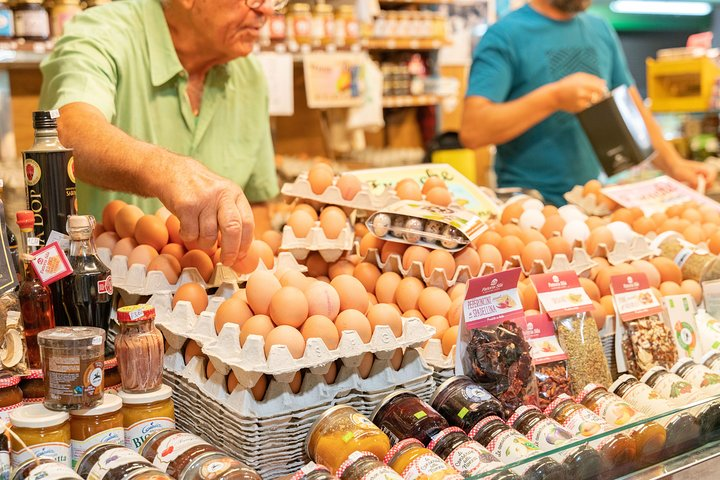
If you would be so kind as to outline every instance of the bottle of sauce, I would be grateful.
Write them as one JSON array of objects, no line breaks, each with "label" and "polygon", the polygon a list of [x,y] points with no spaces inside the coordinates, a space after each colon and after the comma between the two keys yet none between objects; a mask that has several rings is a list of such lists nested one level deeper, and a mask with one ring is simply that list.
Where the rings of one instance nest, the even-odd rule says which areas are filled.
[{"label": "bottle of sauce", "polygon": [[15,37],[31,41],[44,41],[50,39],[50,28],[49,17],[47,11],[42,4],[44,0],[19,0],[14,8],[15,32]]},{"label": "bottle of sauce", "polygon": [[464,477],[451,467],[446,464],[442,459],[430,450],[424,447],[422,443],[416,439],[409,438],[397,443],[388,453],[385,458],[385,463],[397,473],[401,475],[404,480],[452,480],[462,480]]},{"label": "bottle of sauce", "polygon": [[55,327],[55,322],[52,301],[52,296],[49,288],[41,283],[31,266],[32,256],[39,244],[39,240],[33,235],[34,216],[33,211],[25,210],[16,213],[17,224],[21,231],[23,278],[19,288],[18,294],[27,347],[28,367],[32,369],[41,369],[40,351],[37,340],[38,333]]},{"label": "bottle of sauce", "polygon": [[446,420],[429,405],[413,393],[407,390],[397,390],[384,398],[378,405],[371,416],[371,421],[387,434],[394,443],[404,439],[413,438],[418,440],[424,445],[429,443],[433,437],[449,426]]},{"label": "bottle of sauce", "polygon": [[8,0],[0,0],[0,39],[11,39],[14,35],[14,17],[12,9],[7,6]]},{"label": "bottle of sauce", "polygon": [[64,25],[77,14],[81,12],[82,8],[79,0],[55,0],[51,13],[51,32],[53,37],[58,38],[62,36],[64,29]]}]

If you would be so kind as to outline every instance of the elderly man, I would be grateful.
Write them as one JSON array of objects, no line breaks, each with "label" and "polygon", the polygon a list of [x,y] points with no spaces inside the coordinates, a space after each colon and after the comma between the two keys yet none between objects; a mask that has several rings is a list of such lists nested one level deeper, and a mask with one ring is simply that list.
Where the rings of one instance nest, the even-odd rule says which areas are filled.
[{"label": "elderly man", "polygon": [[259,63],[249,56],[263,24],[277,0],[126,0],[87,10],[67,25],[51,56],[41,66],[44,79],[40,102],[43,109],[60,109],[59,131],[62,144],[75,149],[79,210],[99,215],[106,202],[117,197],[151,212],[163,204],[180,218],[183,240],[210,247],[221,233],[222,263],[231,264],[244,255],[253,237],[254,221],[251,205],[267,201],[278,194],[269,124],[267,87]]}]

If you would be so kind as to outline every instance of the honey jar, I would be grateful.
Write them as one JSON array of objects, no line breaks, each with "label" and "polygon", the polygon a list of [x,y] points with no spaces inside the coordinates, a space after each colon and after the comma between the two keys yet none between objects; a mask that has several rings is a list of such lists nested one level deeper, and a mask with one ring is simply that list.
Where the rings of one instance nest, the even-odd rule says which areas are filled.
[{"label": "honey jar", "polygon": [[428,404],[408,390],[397,390],[383,399],[378,405],[371,416],[371,420],[396,443],[401,440],[415,438],[425,445],[431,441],[433,437],[449,426],[446,420]]},{"label": "honey jar", "polygon": [[54,0],[53,7],[51,11],[51,32],[53,37],[60,37],[63,33],[65,24],[77,14],[81,12],[82,8],[79,0]]},{"label": "honey jar", "polygon": [[334,43],[335,39],[335,19],[333,13],[333,9],[332,5],[326,4],[317,4],[314,9],[312,27],[313,46],[326,46]]},{"label": "honey jar", "polygon": [[112,394],[105,394],[102,403],[89,409],[73,411],[71,415],[71,437],[72,465],[74,468],[90,447],[102,443],[124,446],[124,432],[122,408],[123,404],[121,398]]},{"label": "honey jar", "polygon": [[0,420],[0,424],[9,423],[9,416],[11,412],[23,406],[23,393],[19,386],[20,381],[20,377],[16,376],[7,375],[0,378]]},{"label": "honey jar", "polygon": [[309,4],[305,3],[295,3],[291,5],[290,11],[287,16],[287,23],[288,27],[287,32],[289,37],[295,41],[298,45],[310,45],[312,42],[312,25],[313,19]]},{"label": "honey jar", "polygon": [[419,440],[410,438],[403,440],[395,445],[387,454],[385,458],[385,463],[396,472],[400,474],[404,480],[415,480],[419,479],[428,480],[439,480],[446,479],[459,480],[465,478],[455,470],[449,466],[438,456],[430,450],[424,447]]},{"label": "honey jar", "polygon": [[154,392],[138,394],[131,394],[120,390],[117,395],[123,400],[123,421],[125,432],[125,447],[138,451],[147,437],[160,430],[175,428],[175,420],[174,405],[172,399],[172,389],[164,384],[160,389]]},{"label": "honey jar", "polygon": [[11,412],[10,417],[14,432],[26,445],[32,452],[27,451],[15,440],[11,439],[11,454],[12,464],[14,468],[33,458],[33,454],[40,458],[48,458],[69,467],[71,466],[71,442],[70,417],[68,413],[48,410],[42,404],[33,404],[21,407]]}]

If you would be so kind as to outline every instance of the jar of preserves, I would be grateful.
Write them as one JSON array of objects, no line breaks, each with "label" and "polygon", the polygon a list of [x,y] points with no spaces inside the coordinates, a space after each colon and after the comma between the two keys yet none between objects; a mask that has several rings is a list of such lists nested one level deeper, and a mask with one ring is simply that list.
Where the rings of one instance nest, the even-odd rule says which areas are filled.
[{"label": "jar of preserves", "polygon": [[681,377],[688,382],[694,387],[708,396],[720,394],[720,373],[715,372],[703,364],[697,364],[690,358],[686,358],[679,361],[672,367],[671,372]]},{"label": "jar of preserves", "polygon": [[112,358],[110,359],[106,359],[104,363],[104,392],[116,393],[122,389],[122,384],[117,362],[117,358]]},{"label": "jar of preserves", "polygon": [[429,405],[413,393],[407,390],[397,390],[384,398],[375,409],[371,416],[371,421],[390,437],[392,443],[409,438],[415,438],[425,445],[429,443],[433,437],[449,426],[446,420]]},{"label": "jar of preserves", "polygon": [[14,18],[12,9],[8,7],[7,0],[0,0],[0,39],[11,39],[14,35]]},{"label": "jar of preserves", "polygon": [[164,354],[163,336],[155,326],[155,308],[149,305],[137,305],[118,308],[117,316],[120,327],[120,332],[115,340],[115,350],[124,391],[128,393],[142,393],[156,391],[162,386],[163,360]]},{"label": "jar of preserves", "polygon": [[195,480],[199,479],[216,480],[262,480],[258,473],[247,465],[223,453],[213,452],[209,452],[199,456],[190,463],[178,476],[176,480]]},{"label": "jar of preserves", "polygon": [[447,479],[460,480],[465,478],[455,470],[449,466],[438,456],[430,450],[424,447],[420,440],[409,438],[399,442],[387,453],[384,463],[401,475],[404,480],[414,480],[418,479],[429,480],[438,480]]},{"label": "jar of preserves", "polygon": [[[518,408],[512,417],[508,420],[508,424],[524,435],[544,452],[548,452],[559,448],[573,441],[574,435],[553,419],[546,417],[537,406],[524,406]],[[554,457],[564,465],[570,478],[577,479],[597,479],[598,473],[602,471],[602,459],[599,453],[591,447],[583,445],[575,448],[563,450]]]},{"label": "jar of preserves", "polygon": [[338,468],[337,477],[341,480],[359,480],[377,478],[387,480],[403,480],[403,478],[392,469],[379,460],[375,455],[369,452],[353,452],[343,464]]},{"label": "jar of preserves", "polygon": [[83,478],[89,480],[101,480],[107,476],[110,479],[127,479],[131,473],[154,468],[152,464],[136,452],[127,448],[110,444],[100,444],[89,448],[84,455],[79,461],[76,467],[77,473]]},{"label": "jar of preserves", "polygon": [[80,4],[80,0],[54,0],[51,12],[51,32],[53,37],[57,38],[63,35],[64,25],[77,14],[81,12],[82,8]]},{"label": "jar of preserves", "polygon": [[300,45],[310,45],[312,42],[312,23],[313,19],[309,4],[305,3],[295,3],[291,5],[289,14],[287,16],[287,33],[290,38]]},{"label": "jar of preserves", "polygon": [[336,476],[332,474],[328,468],[322,465],[319,465],[312,461],[307,464],[290,478],[290,480],[337,480]]},{"label": "jar of preserves", "polygon": [[542,479],[547,480],[565,480],[564,468],[550,457],[541,458],[536,461],[526,461],[530,458],[542,453],[538,447],[520,433],[506,424],[499,417],[491,416],[485,418],[475,425],[469,434],[470,437],[484,446],[494,455],[506,464],[512,464],[525,461],[523,463],[513,467],[514,471],[526,480]]},{"label": "jar of preserves", "polygon": [[[38,459],[31,459],[16,468],[11,480],[84,480],[74,470],[66,465],[47,458],[40,458]],[[8,470],[8,476],[1,477],[5,479],[10,478]]]},{"label": "jar of preserves", "polygon": [[131,394],[120,390],[117,395],[123,400],[123,421],[125,432],[125,447],[138,451],[147,437],[153,433],[162,430],[175,428],[175,420],[174,405],[172,399],[172,389],[164,384],[158,391],[140,394]]},{"label": "jar of preserves", "polygon": [[272,42],[280,43],[285,41],[287,34],[287,25],[285,13],[276,11],[271,15],[267,21],[269,28],[269,37]]},{"label": "jar of preserves", "polygon": [[[487,450],[484,446],[468,437],[464,431],[457,427],[449,427],[438,434],[428,445],[430,449],[451,467],[465,476],[477,476],[504,467],[504,463]],[[502,478],[519,478],[515,474],[510,472],[511,477],[507,476]]]},{"label": "jar of preserves", "polygon": [[145,459],[152,462],[157,469],[166,473],[173,478],[180,479],[180,474],[189,466],[204,454],[209,453],[222,453],[218,448],[213,446],[201,438],[193,434],[187,433],[174,429],[170,429],[157,432],[148,437],[143,444],[139,452]]},{"label": "jar of preserves", "polygon": [[483,418],[494,415],[503,418],[503,408],[501,403],[487,391],[475,383],[468,376],[455,376],[442,383],[435,391],[430,400],[430,404],[452,425],[460,428],[467,432]]},{"label": "jar of preserves", "polygon": [[50,39],[50,26],[49,17],[47,11],[42,4],[44,0],[18,0],[13,8],[15,37],[31,41],[43,41]]},{"label": "jar of preserves", "polygon": [[21,377],[20,385],[19,385],[23,393],[23,404],[44,403],[44,382],[42,370],[29,370],[28,375]]},{"label": "jar of preserves", "polygon": [[[578,438],[589,438],[612,429],[603,419],[582,405],[575,403],[567,394],[562,394],[549,405],[544,413],[559,423]],[[589,444],[598,450],[603,458],[604,470],[615,476],[632,468],[636,457],[636,446],[634,441],[628,436],[623,433],[619,433],[596,440],[591,440]]]},{"label": "jar of preserves", "polygon": [[313,14],[312,33],[313,43],[314,46],[326,46],[334,43],[335,39],[335,20],[332,5],[321,3],[315,5],[315,8]]},{"label": "jar of preserves", "polygon": [[335,20],[336,44],[342,47],[347,46],[351,46],[359,42],[360,34],[360,27],[356,15],[354,5],[340,5],[336,13]]},{"label": "jar of preserves", "polygon": [[320,416],[311,427],[306,438],[305,450],[309,458],[318,464],[328,467],[332,472],[336,471],[352,452],[359,451],[370,452],[379,458],[384,456],[389,450],[391,445],[388,436],[369,420],[350,406],[344,405],[339,405],[329,409]]},{"label": "jar of preserves", "polygon": [[716,372],[720,372],[720,351],[716,350],[712,350],[704,355],[701,361],[705,366]]},{"label": "jar of preserves", "polygon": [[32,404],[17,409],[10,413],[10,421],[13,426],[13,431],[25,444],[32,452],[25,449],[15,440],[11,440],[11,450],[12,466],[16,467],[33,458],[33,455],[40,458],[48,458],[71,467],[71,452],[70,448],[71,438],[69,413],[52,411],[39,404]]},{"label": "jar of preserves", "polygon": [[0,421],[0,425],[7,423],[9,423],[9,416],[11,412],[23,406],[23,393],[19,386],[20,380],[19,376],[5,375],[0,380]]},{"label": "jar of preserves", "polygon": [[105,394],[102,403],[95,407],[89,409],[73,411],[71,415],[71,439],[72,465],[74,468],[89,448],[100,443],[124,446],[124,431],[122,409],[122,401],[118,396],[111,394]]}]

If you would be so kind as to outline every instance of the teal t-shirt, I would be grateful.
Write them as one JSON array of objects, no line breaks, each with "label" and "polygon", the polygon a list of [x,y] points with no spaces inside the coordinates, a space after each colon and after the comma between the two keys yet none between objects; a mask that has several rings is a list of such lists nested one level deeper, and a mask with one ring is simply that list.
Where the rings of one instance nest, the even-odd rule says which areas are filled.
[{"label": "teal t-shirt", "polygon": [[[617,36],[606,20],[586,13],[579,14],[569,21],[558,21],[547,18],[527,5],[511,13],[489,28],[474,53],[467,95],[484,97],[497,103],[515,100],[546,84],[554,82],[574,73],[584,72],[598,76],[606,81],[609,89],[634,84]],[[521,187],[538,189],[550,203],[564,204],[562,195],[576,185],[584,183],[600,175],[600,164],[576,116],[563,112],[557,112],[515,139],[497,147],[495,168],[499,187]]]}]

